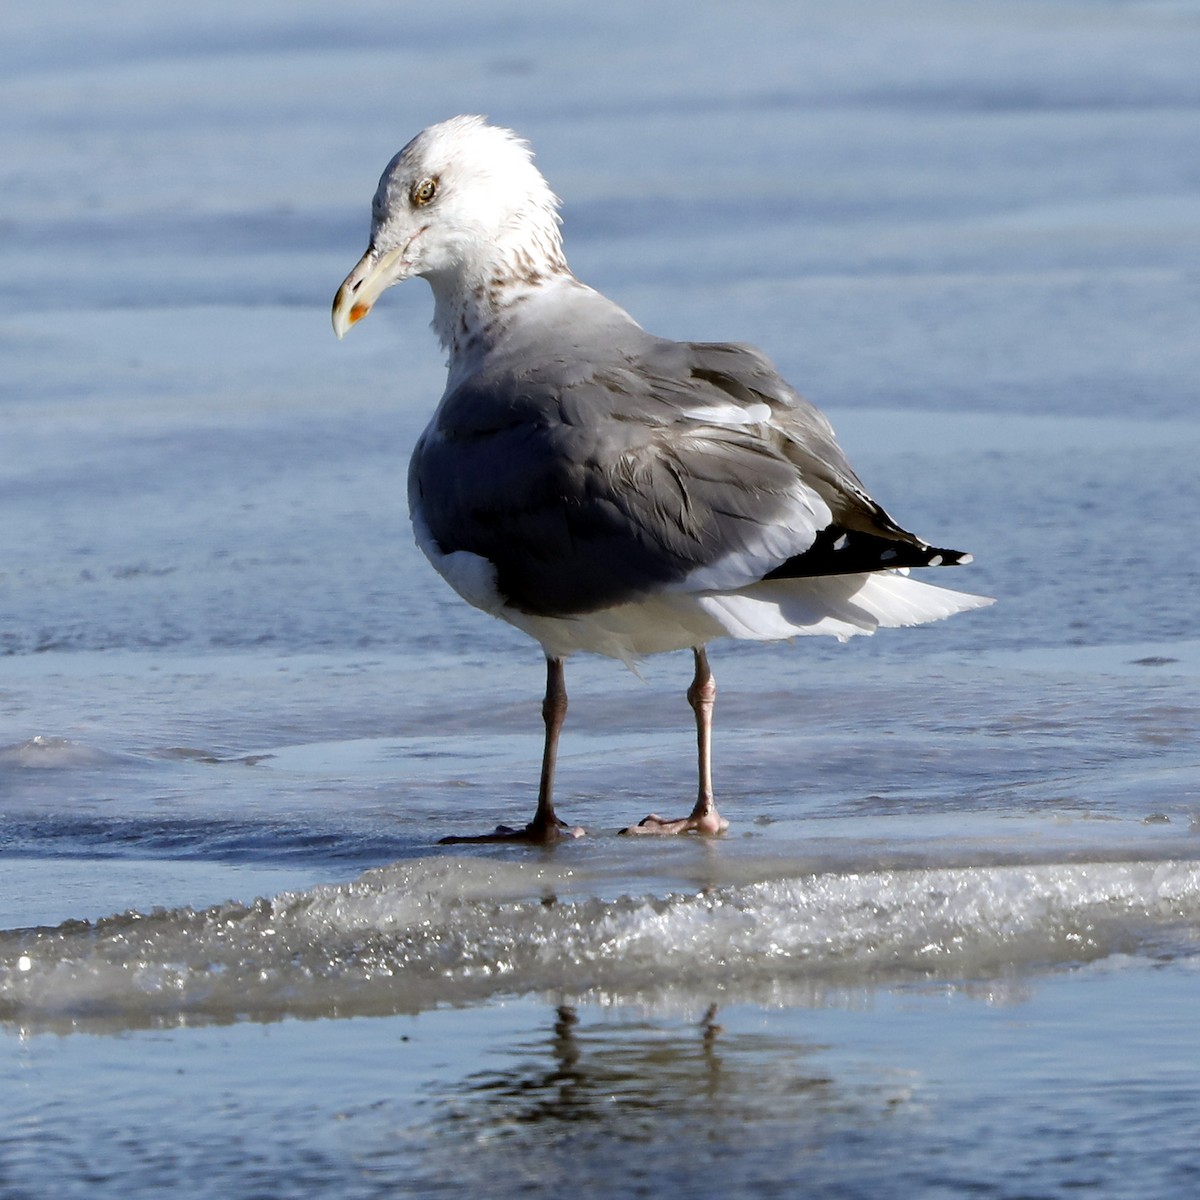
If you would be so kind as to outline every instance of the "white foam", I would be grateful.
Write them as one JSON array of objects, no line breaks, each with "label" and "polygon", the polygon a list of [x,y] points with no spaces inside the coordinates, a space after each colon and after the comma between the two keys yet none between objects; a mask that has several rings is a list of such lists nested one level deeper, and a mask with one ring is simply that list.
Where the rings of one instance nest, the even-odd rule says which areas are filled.
[{"label": "white foam", "polygon": [[562,873],[541,866],[433,858],[370,872],[352,883],[198,911],[186,908],[0,935],[0,1017],[23,1024],[98,1019],[123,1026],[184,1021],[413,1011],[500,995],[549,992],[644,1003],[683,987],[732,998],[796,997],[814,986],[880,986],[913,979],[976,979],[1049,964],[1080,962],[1128,951],[1200,917],[1200,863],[1175,861],[921,868],[805,875],[690,894],[556,901],[555,891],[570,883]]}]

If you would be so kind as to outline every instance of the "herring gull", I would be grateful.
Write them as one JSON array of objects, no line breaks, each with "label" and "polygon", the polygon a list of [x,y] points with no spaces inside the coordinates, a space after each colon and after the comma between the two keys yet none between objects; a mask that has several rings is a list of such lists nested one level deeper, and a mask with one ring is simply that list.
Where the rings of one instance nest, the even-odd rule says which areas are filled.
[{"label": "herring gull", "polygon": [[687,693],[698,731],[698,797],[689,815],[678,819],[648,817],[625,832],[722,834],[729,823],[716,809],[711,780],[711,720],[716,689],[705,646],[718,637],[773,640],[820,634],[843,639],[881,627],[919,624],[990,603],[986,598],[938,588],[909,577],[908,568],[964,564],[970,554],[932,546],[899,526],[869,495],[847,461],[822,413],[795,392],[761,352],[747,345],[677,342],[649,335],[624,310],[573,276],[562,252],[557,201],[519,136],[475,116],[459,116],[424,129],[389,162],[373,199],[370,246],[336,293],[331,317],[338,338],[368,313],[385,288],[416,275],[428,280],[434,295],[434,328],[449,357],[447,387],[411,458],[407,488],[416,541],[438,572],[467,602],[509,622],[541,643],[547,663],[544,754],[535,816],[527,826],[443,841],[522,840],[542,843],[580,833],[559,821],[552,801],[557,745],[567,706],[563,660],[582,650],[633,662],[646,655],[691,648],[696,672]]}]

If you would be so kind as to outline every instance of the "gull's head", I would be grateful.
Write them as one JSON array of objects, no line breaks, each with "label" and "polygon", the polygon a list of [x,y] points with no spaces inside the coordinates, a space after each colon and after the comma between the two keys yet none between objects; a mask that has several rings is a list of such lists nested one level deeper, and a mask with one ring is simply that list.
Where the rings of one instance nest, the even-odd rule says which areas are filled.
[{"label": "gull's head", "polygon": [[389,162],[373,199],[371,235],[367,251],[342,284],[333,302],[333,327],[339,338],[369,311],[382,292],[393,284],[417,275],[429,279],[436,292],[452,293],[565,270],[558,227],[557,200],[533,163],[529,146],[510,130],[488,125],[482,116],[459,116],[424,129]]}]

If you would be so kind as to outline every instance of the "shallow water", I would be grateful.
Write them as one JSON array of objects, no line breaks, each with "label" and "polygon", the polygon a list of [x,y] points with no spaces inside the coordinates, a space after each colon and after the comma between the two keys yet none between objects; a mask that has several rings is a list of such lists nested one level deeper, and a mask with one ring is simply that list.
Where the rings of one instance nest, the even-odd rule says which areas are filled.
[{"label": "shallow water", "polygon": [[3,1142],[17,1194],[85,1195],[174,1190],[216,1196],[234,1180],[242,1193],[346,1196],[557,1193],[567,1188],[604,1195],[816,1195],[1057,1195],[1086,1189],[1106,1196],[1189,1195],[1197,1184],[1194,1145],[1179,1135],[1199,1118],[1192,1067],[1197,1049],[1194,964],[1110,961],[1033,983],[993,981],[962,990],[927,985],[868,993],[851,988],[808,1006],[731,1005],[710,1019],[637,1007],[524,1000],[381,1019],[357,1017],[181,1029],[110,1038],[30,1038],[13,1048],[13,1097],[21,1111],[7,1123]]},{"label": "shallow water", "polygon": [[[608,6],[602,11],[460,3],[423,14],[365,0],[170,10],[134,1],[94,10],[54,2],[16,14],[0,52],[0,256],[0,1008],[0,1196],[343,1196],[589,1193],[618,1196],[1194,1196],[1199,1182],[1196,1002],[1200,923],[1200,645],[1193,628],[1198,569],[1188,541],[1198,493],[1200,10],[1193,4],[900,3]],[[858,471],[903,524],[977,556],[951,583],[999,598],[990,610],[846,644],[717,645],[717,788],[734,829],[721,841],[629,842],[615,831],[649,811],[687,808],[693,755],[686,654],[645,663],[641,681],[613,662],[572,661],[560,809],[590,835],[549,852],[436,846],[437,837],[527,818],[536,781],[542,668],[534,646],[455,600],[413,548],[402,501],[405,458],[442,385],[423,284],[395,290],[343,346],[327,330],[331,293],[361,252],[377,172],[413,131],[455,111],[483,111],[527,134],[564,204],[567,249],[578,272],[665,335],[755,341],[831,416]]]}]

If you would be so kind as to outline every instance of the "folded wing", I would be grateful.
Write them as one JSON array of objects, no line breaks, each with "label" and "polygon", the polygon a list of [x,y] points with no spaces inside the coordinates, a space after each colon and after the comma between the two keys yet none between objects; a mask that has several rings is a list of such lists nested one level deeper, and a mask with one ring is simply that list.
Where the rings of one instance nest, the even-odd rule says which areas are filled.
[{"label": "folded wing", "polygon": [[486,371],[447,395],[413,455],[409,497],[443,555],[465,550],[492,563],[499,593],[507,605],[525,613],[555,617],[589,613],[663,592],[734,592],[762,581],[831,576],[969,561],[969,555],[930,546],[896,524],[868,494],[844,457],[824,416],[794,392],[760,353],[746,346],[672,342],[648,337],[634,350],[569,374],[553,354],[531,369]]}]

